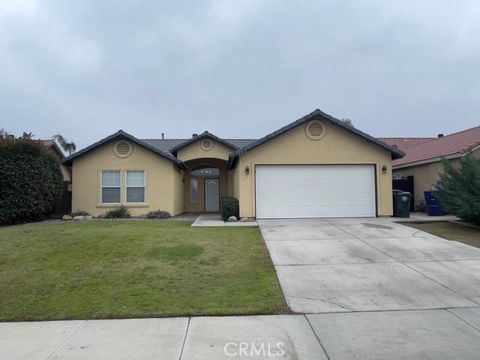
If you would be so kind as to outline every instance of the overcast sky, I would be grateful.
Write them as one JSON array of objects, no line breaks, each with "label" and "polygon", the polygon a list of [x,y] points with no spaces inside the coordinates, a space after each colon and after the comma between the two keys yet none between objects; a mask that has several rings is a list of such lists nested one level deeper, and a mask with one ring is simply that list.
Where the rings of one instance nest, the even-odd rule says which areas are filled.
[{"label": "overcast sky", "polygon": [[318,108],[338,118],[350,118],[356,127],[375,136],[430,136],[480,125],[480,0],[377,0],[339,0],[283,1],[279,0],[153,1],[84,0],[70,1],[0,0],[0,127],[17,134],[26,131],[34,133],[37,138],[48,138],[57,133],[75,141],[79,149],[122,128],[138,138],[159,138],[163,131],[169,138],[188,137],[193,133],[208,130],[221,137],[260,137]]}]

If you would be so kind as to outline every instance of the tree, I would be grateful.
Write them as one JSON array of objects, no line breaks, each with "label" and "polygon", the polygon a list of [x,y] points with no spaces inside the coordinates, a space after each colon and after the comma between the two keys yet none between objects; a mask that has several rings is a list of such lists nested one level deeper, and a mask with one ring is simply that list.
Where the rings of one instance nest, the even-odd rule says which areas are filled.
[{"label": "tree", "polygon": [[442,205],[447,212],[452,213],[467,221],[480,224],[480,160],[475,157],[472,153],[468,153],[461,161],[458,170],[447,160],[443,159],[444,173],[440,175],[440,179],[437,185],[439,192],[439,198]]},{"label": "tree", "polygon": [[56,141],[57,141],[64,151],[68,152],[69,155],[76,151],[76,145],[73,141],[69,142],[60,134],[58,134],[51,137]]}]

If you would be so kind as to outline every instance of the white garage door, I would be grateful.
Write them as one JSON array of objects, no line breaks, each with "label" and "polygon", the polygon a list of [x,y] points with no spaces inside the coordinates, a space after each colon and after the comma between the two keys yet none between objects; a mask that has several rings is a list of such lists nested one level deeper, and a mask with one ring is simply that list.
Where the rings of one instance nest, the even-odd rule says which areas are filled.
[{"label": "white garage door", "polygon": [[257,218],[300,218],[323,217],[376,217],[375,202],[375,174],[373,165],[266,165],[264,166],[256,166],[256,210]]}]

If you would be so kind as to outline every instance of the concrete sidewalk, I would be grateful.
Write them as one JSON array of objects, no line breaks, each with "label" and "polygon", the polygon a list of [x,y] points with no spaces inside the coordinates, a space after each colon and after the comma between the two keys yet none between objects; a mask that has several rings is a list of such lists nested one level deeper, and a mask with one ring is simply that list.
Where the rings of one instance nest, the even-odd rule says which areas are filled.
[{"label": "concrete sidewalk", "polygon": [[220,214],[214,213],[209,214],[203,214],[199,215],[195,221],[191,226],[194,227],[257,227],[258,225],[256,221],[244,221],[226,222],[222,220]]},{"label": "concrete sidewalk", "polygon": [[289,359],[304,360],[368,359],[477,359],[480,352],[480,307],[470,309],[369,312],[339,313],[306,315],[254,316],[236,317],[210,317],[147,319],[37,322],[19,323],[0,323],[0,359],[5,360],[45,360],[49,359],[82,360],[108,359],[115,360],[175,360],[266,359]]}]

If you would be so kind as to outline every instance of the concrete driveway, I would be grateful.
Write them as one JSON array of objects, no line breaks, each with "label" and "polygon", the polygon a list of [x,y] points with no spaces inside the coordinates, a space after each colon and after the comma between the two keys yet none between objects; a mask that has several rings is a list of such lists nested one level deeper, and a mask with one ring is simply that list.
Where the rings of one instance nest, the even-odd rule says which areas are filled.
[{"label": "concrete driveway", "polygon": [[312,219],[308,220],[262,220],[258,222],[277,272],[287,303],[294,312],[311,314],[337,312],[435,309],[451,309],[480,306],[480,249],[444,239],[395,223],[388,219]]}]

